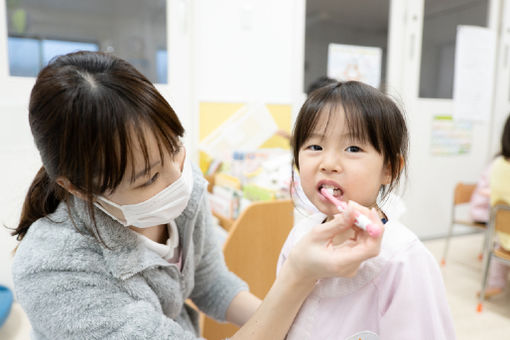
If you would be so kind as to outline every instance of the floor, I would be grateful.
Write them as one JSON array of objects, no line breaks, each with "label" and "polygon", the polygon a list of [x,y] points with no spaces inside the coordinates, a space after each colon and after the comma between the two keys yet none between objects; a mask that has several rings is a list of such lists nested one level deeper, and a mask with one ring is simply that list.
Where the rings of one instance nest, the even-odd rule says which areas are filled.
[{"label": "floor", "polygon": [[[483,233],[453,237],[445,266],[441,268],[458,340],[510,339],[510,288],[505,291],[502,296],[494,297],[484,303],[482,312],[478,313],[476,309],[478,302],[476,293],[480,290],[483,264],[478,258],[483,240]],[[424,242],[436,258],[440,261],[445,242],[443,238]]]},{"label": "floor", "polygon": [[[458,236],[452,239],[446,265],[441,268],[443,274],[448,296],[449,303],[454,321],[458,340],[508,339],[510,332],[510,288],[503,295],[485,302],[483,312],[479,314],[476,310],[477,304],[476,292],[480,289],[482,262],[477,258],[483,239],[482,234],[471,234],[463,236]],[[19,305],[15,304],[9,318],[6,323],[0,330],[0,340],[23,340],[29,338],[30,326]],[[444,247],[444,239],[425,241],[425,244],[439,261]]]}]

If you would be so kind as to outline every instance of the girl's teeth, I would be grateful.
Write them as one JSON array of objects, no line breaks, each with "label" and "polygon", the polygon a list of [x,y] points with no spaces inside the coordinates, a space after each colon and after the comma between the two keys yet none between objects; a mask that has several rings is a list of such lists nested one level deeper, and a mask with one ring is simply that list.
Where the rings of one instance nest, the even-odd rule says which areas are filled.
[{"label": "girl's teeth", "polygon": [[341,192],[339,188],[331,187],[333,186],[324,185],[323,188],[324,188],[333,196],[337,196],[341,195]]},{"label": "girl's teeth", "polygon": [[334,195],[336,193],[333,191],[336,191],[332,188],[326,188],[326,190],[330,195]]}]

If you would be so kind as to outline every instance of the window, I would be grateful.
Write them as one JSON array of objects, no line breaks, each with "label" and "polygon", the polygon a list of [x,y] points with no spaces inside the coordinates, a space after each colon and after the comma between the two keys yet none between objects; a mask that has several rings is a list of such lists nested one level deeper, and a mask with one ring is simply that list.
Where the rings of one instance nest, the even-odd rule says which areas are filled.
[{"label": "window", "polygon": [[160,83],[167,83],[168,68],[167,63],[168,58],[168,54],[166,50],[158,50],[156,54],[156,58],[157,78],[157,82]]},{"label": "window", "polygon": [[344,0],[336,1],[306,1],[305,62],[304,82],[306,90],[318,77],[327,76],[340,80],[354,79],[368,83],[376,87],[384,87],[386,80],[386,63],[388,44],[389,17],[390,1],[386,0],[379,1],[365,0],[352,1]]},{"label": "window", "polygon": [[166,12],[166,0],[42,0],[7,0],[9,70],[11,75],[33,77],[55,56],[79,50],[102,51],[112,53],[128,61],[153,82],[167,83]]},{"label": "window", "polygon": [[8,52],[10,74],[13,76],[32,77],[36,77],[40,69],[46,65],[55,56],[81,50],[98,51],[98,45],[93,43],[73,42],[69,41],[47,40],[41,40],[28,38],[8,37]]},{"label": "window", "polygon": [[11,75],[16,76],[32,77],[36,76],[41,67],[40,62],[40,41],[35,39],[8,37],[8,49],[9,67]]},{"label": "window", "polygon": [[456,35],[457,25],[470,25],[487,26],[488,0],[425,0],[424,11],[422,49],[419,90],[419,96],[423,98],[453,98],[453,87],[455,56]]}]

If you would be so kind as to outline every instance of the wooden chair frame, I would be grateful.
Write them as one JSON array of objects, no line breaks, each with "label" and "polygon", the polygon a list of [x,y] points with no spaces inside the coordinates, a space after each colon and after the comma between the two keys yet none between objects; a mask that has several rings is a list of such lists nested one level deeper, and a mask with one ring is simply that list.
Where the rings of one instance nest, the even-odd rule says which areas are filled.
[{"label": "wooden chair frame", "polygon": [[[446,261],[446,257],[449,249],[450,242],[453,232],[454,226],[457,224],[473,227],[481,229],[486,229],[486,225],[484,223],[480,223],[469,220],[462,220],[456,219],[455,214],[455,208],[457,205],[469,203],[473,192],[476,188],[476,184],[459,182],[455,186],[452,204],[451,213],[450,224],[448,234],[446,238],[445,246],[443,252],[443,256],[441,262],[442,265],[445,265]],[[485,245],[487,242],[487,234],[486,232],[484,242],[482,245],[482,253],[485,249]]]},{"label": "wooden chair frame", "polygon": [[496,231],[501,231],[506,233],[510,233],[510,205],[503,201],[498,201],[491,209],[490,220],[486,235],[486,241],[484,259],[485,257],[481,289],[479,296],[479,302],[477,308],[478,312],[482,311],[485,294],[488,278],[488,274],[491,262],[494,259],[502,262],[510,266],[510,252],[500,249],[496,247],[495,237]]},{"label": "wooden chair frame", "polygon": [[[284,243],[293,225],[293,204],[291,200],[275,200],[277,201],[259,202],[253,203],[245,209],[238,219],[233,222],[223,248],[225,261],[230,270],[247,282],[253,294],[263,299],[271,287],[276,277],[276,267],[279,254]],[[219,323],[201,314],[200,324],[203,337],[210,340],[224,339],[234,334],[238,327],[230,324]]]}]

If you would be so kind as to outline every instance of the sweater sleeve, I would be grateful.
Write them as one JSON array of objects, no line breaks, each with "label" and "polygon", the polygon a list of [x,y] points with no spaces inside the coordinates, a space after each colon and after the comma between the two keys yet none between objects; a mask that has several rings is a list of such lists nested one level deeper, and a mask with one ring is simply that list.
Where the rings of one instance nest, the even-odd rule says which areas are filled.
[{"label": "sweater sleeve", "polygon": [[200,310],[217,320],[221,321],[225,321],[227,310],[234,297],[242,291],[248,290],[248,285],[228,269],[225,263],[222,251],[214,235],[212,219],[207,196],[204,195],[197,222],[204,224],[203,228],[201,257],[198,261],[195,273],[195,285],[190,297]]},{"label": "sweater sleeve", "polygon": [[95,272],[65,271],[43,271],[26,275],[14,275],[18,299],[29,318],[35,334],[41,337],[49,339],[181,339],[189,340],[198,338],[191,332],[184,330],[179,324],[166,316],[147,301],[137,300],[132,297],[113,279],[104,274]]},{"label": "sweater sleeve", "polygon": [[388,271],[376,282],[379,290],[380,334],[382,339],[403,340],[408,339],[422,340],[437,339],[455,339],[455,334],[440,270],[434,258],[421,243],[416,242],[400,256],[399,260],[392,264]]}]

